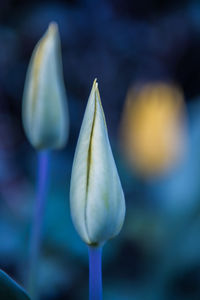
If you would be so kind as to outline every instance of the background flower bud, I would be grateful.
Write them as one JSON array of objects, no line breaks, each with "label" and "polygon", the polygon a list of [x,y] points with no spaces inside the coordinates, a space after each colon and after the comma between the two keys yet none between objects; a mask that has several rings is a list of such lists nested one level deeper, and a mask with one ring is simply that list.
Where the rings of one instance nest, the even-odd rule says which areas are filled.
[{"label": "background flower bud", "polygon": [[60,43],[59,35],[57,26],[55,23],[51,23],[47,31],[38,43],[34,49],[28,69],[25,85],[23,99],[23,107],[22,111],[23,123],[26,134],[30,142],[34,147],[39,149],[52,148],[59,148],[64,146],[67,140],[68,134],[68,119],[69,121],[68,113],[65,89],[64,84],[62,70]]},{"label": "background flower bud", "polygon": [[118,234],[123,224],[125,213],[125,203],[124,196],[116,167],[109,142],[106,124],[96,80],[95,79],[88,102],[85,113],[77,145],[73,164],[70,191],[70,202],[72,219],[76,229],[84,241],[90,245],[98,245],[113,237]]}]

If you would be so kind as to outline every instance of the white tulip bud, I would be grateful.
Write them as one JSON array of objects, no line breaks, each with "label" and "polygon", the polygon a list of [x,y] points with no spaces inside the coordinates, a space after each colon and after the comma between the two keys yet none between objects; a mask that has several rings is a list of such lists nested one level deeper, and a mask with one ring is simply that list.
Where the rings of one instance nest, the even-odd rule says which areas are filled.
[{"label": "white tulip bud", "polygon": [[47,31],[38,43],[34,49],[28,69],[24,90],[22,111],[23,123],[26,134],[31,144],[37,149],[56,148],[60,148],[64,146],[68,137],[68,123],[69,121],[67,103],[63,77],[61,56],[60,41],[57,24],[51,23]]},{"label": "white tulip bud", "polygon": [[75,153],[72,171],[70,194],[70,202],[72,219],[75,227],[84,242],[90,245],[99,245],[118,234],[123,224],[125,213],[125,203],[124,196],[117,170],[112,153],[108,137],[107,129],[103,110],[101,102],[97,83],[95,79],[89,98],[81,128]]}]

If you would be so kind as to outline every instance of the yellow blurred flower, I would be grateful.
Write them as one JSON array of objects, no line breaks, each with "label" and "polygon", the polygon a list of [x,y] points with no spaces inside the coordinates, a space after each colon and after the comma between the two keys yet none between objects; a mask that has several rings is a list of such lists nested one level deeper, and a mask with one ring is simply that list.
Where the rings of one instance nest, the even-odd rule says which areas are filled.
[{"label": "yellow blurred flower", "polygon": [[122,139],[122,145],[128,160],[139,172],[146,176],[160,175],[174,165],[180,157],[185,147],[185,112],[183,95],[179,89],[173,85],[160,82],[153,83],[144,85],[139,88],[133,88],[129,90],[125,105],[121,127]]}]

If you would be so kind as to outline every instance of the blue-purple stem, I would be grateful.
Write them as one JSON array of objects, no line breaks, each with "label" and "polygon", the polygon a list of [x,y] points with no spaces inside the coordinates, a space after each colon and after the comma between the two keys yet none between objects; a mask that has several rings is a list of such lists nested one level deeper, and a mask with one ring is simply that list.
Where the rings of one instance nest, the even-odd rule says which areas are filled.
[{"label": "blue-purple stem", "polygon": [[102,257],[102,247],[95,247],[89,246],[89,300],[102,300],[102,261],[101,263]]},{"label": "blue-purple stem", "polygon": [[33,219],[31,236],[30,245],[30,261],[28,279],[28,289],[32,300],[39,300],[38,277],[38,271],[40,255],[40,250],[42,238],[43,221],[45,206],[48,187],[48,177],[49,155],[49,151],[39,151],[38,154],[38,163],[37,186],[37,190],[36,195],[34,212]]}]

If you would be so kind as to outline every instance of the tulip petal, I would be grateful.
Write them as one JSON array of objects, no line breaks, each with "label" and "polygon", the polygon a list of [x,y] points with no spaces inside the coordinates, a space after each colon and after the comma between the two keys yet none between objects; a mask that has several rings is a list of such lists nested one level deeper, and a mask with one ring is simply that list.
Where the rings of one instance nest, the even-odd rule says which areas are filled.
[{"label": "tulip petal", "polygon": [[33,146],[40,149],[49,148],[59,148],[65,145],[68,135],[68,113],[65,89],[64,84],[62,70],[61,56],[59,35],[57,26],[55,23],[51,23],[46,33],[38,43],[35,48],[31,59],[27,74],[24,91],[23,100],[23,122],[26,134]]},{"label": "tulip petal", "polygon": [[125,212],[125,204],[123,192],[109,142],[106,124],[99,94],[97,83],[95,79],[93,86],[88,102],[85,113],[76,149],[72,171],[70,197],[71,213],[74,224],[77,230],[84,241],[89,244],[100,244],[114,236],[119,232],[123,223]]}]

